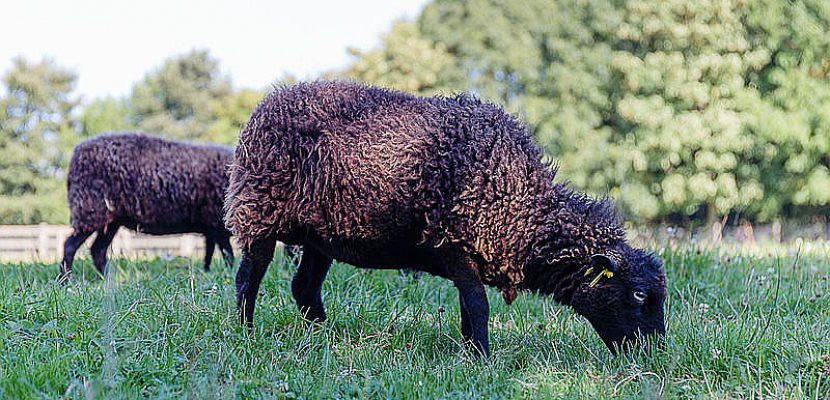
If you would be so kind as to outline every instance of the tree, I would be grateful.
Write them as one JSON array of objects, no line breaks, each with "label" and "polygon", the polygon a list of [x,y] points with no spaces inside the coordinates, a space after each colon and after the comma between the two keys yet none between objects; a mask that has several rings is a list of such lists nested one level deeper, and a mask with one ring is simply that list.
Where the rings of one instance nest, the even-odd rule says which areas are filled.
[{"label": "tree", "polygon": [[797,1],[759,0],[747,3],[747,12],[744,18],[750,43],[754,46],[768,48],[771,55],[768,61],[758,73],[750,77],[749,85],[757,89],[759,100],[754,97],[747,99],[747,126],[751,133],[765,139],[768,143],[764,150],[770,156],[762,174],[766,186],[783,195],[764,199],[760,206],[760,213],[768,218],[780,210],[791,216],[826,213],[830,202],[830,91],[830,3],[822,0],[803,0]]},{"label": "tree", "polygon": [[159,69],[148,74],[142,82],[136,85],[133,89],[130,101],[135,124],[139,130],[179,139],[196,140],[205,140],[210,128],[217,120],[215,113],[216,103],[221,101],[232,92],[231,81],[220,73],[217,60],[213,59],[206,50],[195,50],[186,54],[174,57],[165,61]]},{"label": "tree", "polygon": [[65,185],[63,181],[70,154],[66,144],[74,141],[76,122],[73,118],[73,112],[79,101],[70,95],[78,78],[73,72],[55,65],[53,61],[45,59],[37,63],[32,63],[22,58],[16,58],[10,71],[5,74],[2,79],[6,95],[0,99],[0,222],[17,224],[42,222],[65,223],[68,219]]},{"label": "tree", "polygon": [[251,115],[253,111],[263,97],[263,93],[254,90],[246,89],[241,89],[214,101],[212,110],[216,118],[215,122],[209,128],[205,138],[210,142],[228,145],[234,145],[238,141],[238,137]]},{"label": "tree", "polygon": [[[611,59],[613,116],[609,122],[617,134],[614,144],[618,149],[615,164],[630,166],[624,178],[611,181],[624,201],[631,206],[649,204],[636,211],[648,217],[679,212],[688,216],[703,210],[710,223],[733,210],[743,210],[774,194],[763,185],[754,157],[763,145],[759,138],[746,133],[741,98],[752,95],[753,89],[747,85],[746,78],[761,69],[771,56],[767,48],[751,46],[741,19],[746,9],[742,0],[687,2],[671,0],[660,3],[644,3],[626,2],[622,8],[623,18],[615,36],[615,51]],[[592,174],[604,174],[596,169]]]},{"label": "tree", "polygon": [[819,0],[788,1],[782,0],[628,1],[571,0],[511,2],[485,0],[453,1],[433,0],[417,20],[421,33],[456,57],[469,86],[484,97],[505,104],[510,110],[523,113],[543,146],[562,163],[563,174],[577,187],[597,193],[611,193],[631,215],[647,220],[704,215],[710,222],[719,216],[740,211],[762,221],[781,213],[798,214],[807,207],[816,208],[830,205],[828,162],[828,92],[830,4]]},{"label": "tree", "polygon": [[433,42],[422,36],[413,23],[402,21],[395,22],[390,31],[383,36],[379,47],[365,52],[354,48],[348,50],[355,59],[348,69],[340,75],[369,83],[423,95],[430,95],[447,92],[457,88],[462,81],[459,71],[455,63],[455,58],[448,54],[442,45]]},{"label": "tree", "polygon": [[81,133],[82,137],[90,137],[104,132],[115,131],[126,131],[135,129],[131,119],[132,118],[129,107],[126,101],[122,99],[109,98],[97,99],[86,105],[81,118]]}]

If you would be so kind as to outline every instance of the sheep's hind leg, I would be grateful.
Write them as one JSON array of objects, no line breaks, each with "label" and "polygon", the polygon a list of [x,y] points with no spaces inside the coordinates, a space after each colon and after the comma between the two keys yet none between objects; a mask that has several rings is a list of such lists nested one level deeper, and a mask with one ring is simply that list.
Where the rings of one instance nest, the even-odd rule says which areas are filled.
[{"label": "sheep's hind leg", "polygon": [[70,277],[75,255],[78,249],[93,232],[93,231],[84,232],[77,230],[73,230],[73,233],[68,237],[64,243],[64,253],[62,261],[60,265],[60,269],[59,282],[66,282]]},{"label": "sheep's hind leg", "polygon": [[106,276],[107,254],[108,248],[117,232],[119,225],[115,223],[110,223],[104,229],[99,229],[91,247],[91,251],[94,263],[96,268],[102,276]]},{"label": "sheep's hind leg", "polygon": [[244,249],[242,253],[242,259],[236,277],[237,301],[237,308],[240,312],[241,322],[251,328],[253,327],[253,316],[257,294],[262,280],[269,264],[273,259],[276,243],[276,239],[272,237],[265,237],[267,238],[257,239]]},{"label": "sheep's hind leg", "polygon": [[209,235],[205,235],[205,247],[204,270],[205,272],[209,272],[216,244],[213,238]]},{"label": "sheep's hind leg", "polygon": [[292,280],[291,288],[293,296],[300,311],[307,320],[314,322],[323,322],[326,318],[326,316],[321,294],[322,285],[330,268],[332,262],[331,258],[308,246],[304,246],[300,264]]},{"label": "sheep's hind leg", "polygon": [[234,264],[234,256],[233,249],[230,242],[230,237],[226,236],[219,236],[215,239],[223,255],[224,260],[229,268],[232,268]]}]

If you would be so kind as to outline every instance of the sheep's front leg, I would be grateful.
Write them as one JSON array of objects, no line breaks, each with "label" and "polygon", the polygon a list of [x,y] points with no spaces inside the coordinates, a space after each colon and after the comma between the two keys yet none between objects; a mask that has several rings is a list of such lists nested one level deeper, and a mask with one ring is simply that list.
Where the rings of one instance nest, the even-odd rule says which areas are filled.
[{"label": "sheep's front leg", "polygon": [[[483,285],[460,285],[456,283],[459,293],[461,310],[462,335],[471,342],[475,350],[481,355],[489,357],[490,353],[489,348],[488,326],[489,314],[489,305]],[[468,332],[464,334],[466,324]]]},{"label": "sheep's front leg", "polygon": [[460,316],[462,339],[466,342],[472,341],[472,327],[469,314],[468,314],[466,305],[464,303],[463,298],[459,291]]},{"label": "sheep's front leg", "polygon": [[329,257],[314,249],[309,246],[304,246],[300,263],[294,276],[291,283],[292,294],[302,315],[308,320],[314,322],[325,322],[326,316],[321,294],[322,286],[333,260]]},{"label": "sheep's front leg", "polygon": [[272,237],[254,240],[250,245],[243,249],[243,255],[236,278],[237,300],[237,307],[240,312],[241,322],[251,328],[253,327],[253,316],[257,294],[262,280],[270,262],[272,261],[276,244],[276,239]]}]

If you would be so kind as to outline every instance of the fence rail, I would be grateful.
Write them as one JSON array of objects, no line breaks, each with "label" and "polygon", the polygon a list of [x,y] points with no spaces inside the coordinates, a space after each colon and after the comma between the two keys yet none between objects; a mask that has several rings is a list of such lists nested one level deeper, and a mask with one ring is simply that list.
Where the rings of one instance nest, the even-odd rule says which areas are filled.
[{"label": "fence rail", "polygon": [[[62,259],[64,241],[71,234],[72,230],[70,226],[40,224],[42,225],[0,225],[0,262],[30,261],[52,262]],[[113,256],[120,256],[134,258],[141,258],[163,256],[180,256],[189,257],[203,254],[204,248],[204,240],[201,235],[189,234],[157,236],[142,234],[122,228],[118,232],[111,245],[110,251]],[[76,257],[85,257],[89,255],[88,247],[94,239],[94,234],[78,252]]]}]

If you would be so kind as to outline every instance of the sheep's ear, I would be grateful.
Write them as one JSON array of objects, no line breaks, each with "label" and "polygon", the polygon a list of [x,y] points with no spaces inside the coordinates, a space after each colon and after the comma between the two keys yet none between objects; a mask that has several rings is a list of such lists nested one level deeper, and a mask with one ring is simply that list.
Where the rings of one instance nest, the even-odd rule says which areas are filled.
[{"label": "sheep's ear", "polygon": [[600,270],[606,270],[615,273],[617,272],[618,268],[617,264],[611,259],[607,256],[603,254],[596,254],[591,257],[593,267]]}]

